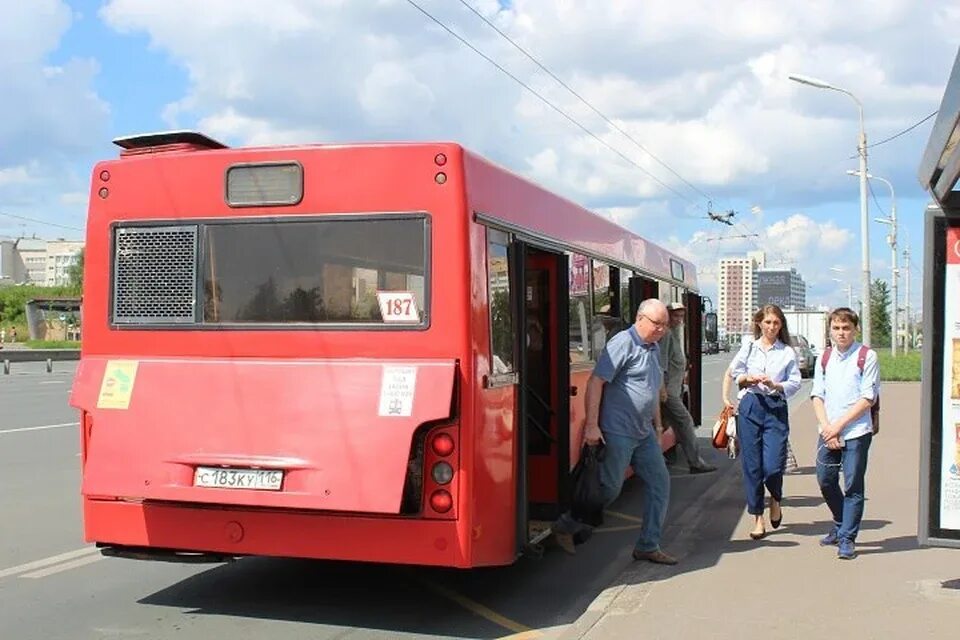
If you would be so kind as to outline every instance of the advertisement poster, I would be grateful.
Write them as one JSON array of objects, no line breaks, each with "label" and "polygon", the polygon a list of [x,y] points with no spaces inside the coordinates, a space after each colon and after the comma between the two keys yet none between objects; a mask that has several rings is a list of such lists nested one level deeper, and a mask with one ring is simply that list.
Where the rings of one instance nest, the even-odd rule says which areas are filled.
[{"label": "advertisement poster", "polygon": [[960,227],[947,227],[946,270],[944,302],[944,377],[943,410],[940,503],[940,527],[946,529],[960,530],[960,301],[960,233]]}]

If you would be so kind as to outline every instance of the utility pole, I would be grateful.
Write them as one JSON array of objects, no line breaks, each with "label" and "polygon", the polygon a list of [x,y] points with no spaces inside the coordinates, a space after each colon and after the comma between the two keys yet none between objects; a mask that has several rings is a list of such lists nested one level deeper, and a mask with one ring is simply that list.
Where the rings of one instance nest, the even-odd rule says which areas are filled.
[{"label": "utility pole", "polygon": [[905,330],[904,353],[910,352],[912,345],[912,338],[910,308],[910,251],[908,245],[903,252],[905,272],[904,284],[905,288]]}]

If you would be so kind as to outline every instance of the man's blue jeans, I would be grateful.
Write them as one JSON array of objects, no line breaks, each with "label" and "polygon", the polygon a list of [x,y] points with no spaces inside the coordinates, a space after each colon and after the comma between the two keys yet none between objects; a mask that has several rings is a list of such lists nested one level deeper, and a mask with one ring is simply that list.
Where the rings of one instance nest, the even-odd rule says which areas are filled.
[{"label": "man's blue jeans", "polygon": [[643,521],[640,536],[635,545],[636,550],[643,552],[658,550],[663,526],[669,502],[670,478],[657,437],[653,434],[641,439],[614,434],[604,433],[605,446],[603,463],[601,467],[601,479],[606,505],[610,504],[619,496],[627,469],[630,465],[645,485],[645,503],[642,517]]},{"label": "man's blue jeans", "polygon": [[[865,496],[865,476],[869,450],[872,440],[872,433],[846,441],[842,449],[828,449],[820,436],[817,442],[817,477],[821,492],[832,514],[838,538],[855,541],[858,534],[863,513]],[[839,483],[839,475],[842,468],[844,479],[844,486],[842,492]]]}]

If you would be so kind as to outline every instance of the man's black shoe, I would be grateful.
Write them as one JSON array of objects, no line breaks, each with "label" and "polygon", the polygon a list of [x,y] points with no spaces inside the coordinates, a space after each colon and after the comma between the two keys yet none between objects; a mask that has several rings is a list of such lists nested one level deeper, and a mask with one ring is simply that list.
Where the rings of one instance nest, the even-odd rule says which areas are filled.
[{"label": "man's black shoe", "polygon": [[706,464],[702,464],[698,466],[691,466],[689,470],[690,474],[697,474],[708,473],[716,471],[717,467],[712,465]]}]

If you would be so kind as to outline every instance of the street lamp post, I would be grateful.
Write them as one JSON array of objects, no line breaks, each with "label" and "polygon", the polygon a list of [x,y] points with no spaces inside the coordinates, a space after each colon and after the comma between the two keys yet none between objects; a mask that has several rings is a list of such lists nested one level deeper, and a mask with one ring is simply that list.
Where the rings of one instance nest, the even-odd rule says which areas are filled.
[{"label": "street lamp post", "polygon": [[[891,264],[892,268],[891,281],[892,304],[891,323],[891,352],[892,356],[897,356],[899,319],[898,302],[898,278],[899,274],[897,246],[897,225],[895,192],[893,186],[887,179],[867,173],[867,179],[878,180],[886,184],[891,194],[891,213],[890,218],[874,218],[876,222],[891,225],[891,232],[888,236],[888,243],[891,247],[892,257]],[[858,171],[848,170],[847,175],[858,175]]]},{"label": "street lamp post", "polygon": [[845,288],[847,293],[847,300],[848,298],[847,307],[852,309],[853,305],[852,290],[852,285],[844,280],[837,278],[832,278],[832,280],[836,282],[845,284]]},{"label": "street lamp post", "polygon": [[814,78],[800,75],[790,75],[788,79],[817,88],[836,91],[847,95],[857,104],[859,116],[859,131],[858,146],[860,181],[862,276],[861,288],[861,300],[863,307],[861,315],[862,325],[862,335],[864,344],[870,344],[871,333],[870,286],[869,243],[867,184],[867,147],[862,103],[854,94],[844,89]]}]

